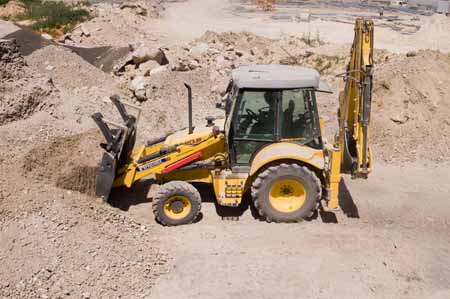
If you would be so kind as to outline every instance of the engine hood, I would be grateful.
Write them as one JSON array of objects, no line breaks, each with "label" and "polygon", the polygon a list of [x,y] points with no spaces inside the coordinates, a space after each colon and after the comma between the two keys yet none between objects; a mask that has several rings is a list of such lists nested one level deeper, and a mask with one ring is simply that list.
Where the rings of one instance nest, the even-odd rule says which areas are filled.
[{"label": "engine hood", "polygon": [[163,145],[170,146],[183,143],[188,144],[195,144],[203,141],[209,138],[212,133],[214,127],[218,127],[222,132],[224,129],[225,119],[217,119],[213,121],[213,125],[209,126],[205,125],[195,126],[192,134],[189,134],[189,130],[187,128],[176,132],[168,136],[165,141]]}]

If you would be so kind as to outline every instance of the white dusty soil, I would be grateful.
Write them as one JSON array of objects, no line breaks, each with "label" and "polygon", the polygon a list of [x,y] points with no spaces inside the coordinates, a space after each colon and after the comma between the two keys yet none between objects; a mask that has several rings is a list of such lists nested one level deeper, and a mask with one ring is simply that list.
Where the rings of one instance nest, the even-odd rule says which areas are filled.
[{"label": "white dusty soil", "polygon": [[[203,196],[202,217],[192,225],[168,228],[156,224],[151,209],[153,189],[147,182],[138,183],[131,190],[115,189],[109,205],[92,197],[94,171],[102,152],[98,145],[102,139],[89,115],[98,110],[109,118],[115,117],[108,97],[115,93],[130,98],[129,81],[139,75],[140,70],[131,68],[120,76],[106,74],[68,50],[55,46],[42,48],[23,59],[13,53],[14,61],[3,59],[0,112],[9,117],[0,126],[0,264],[0,298],[331,298],[450,298],[450,202],[450,154],[450,60],[449,55],[428,49],[450,50],[449,19],[436,15],[428,17],[420,16],[421,30],[407,36],[386,27],[376,27],[376,65],[372,122],[372,131],[375,162],[373,172],[368,180],[352,180],[346,176],[341,186],[340,210],[320,213],[310,221],[297,224],[268,224],[257,219],[247,201],[237,211],[218,207],[210,189],[198,185]],[[189,69],[145,76],[147,100],[141,103],[131,99],[143,108],[139,129],[138,142],[187,126],[185,83],[193,86],[195,123],[204,122],[204,116],[223,113],[213,107],[232,68],[245,63],[292,63],[293,57],[304,65],[319,68],[336,93],[319,97],[319,110],[325,121],[325,134],[330,140],[336,129],[337,94],[344,84],[334,76],[344,71],[353,34],[353,25],[322,20],[300,23],[272,20],[271,13],[255,12],[246,14],[233,12],[239,1],[194,0],[166,5],[168,8],[146,18],[105,5],[105,15],[93,19],[86,24],[92,35],[75,41],[78,45],[127,45],[145,37],[147,45],[162,45],[172,65]],[[327,44],[308,46],[300,40],[303,34],[317,31]],[[33,87],[45,85],[50,95],[38,97],[38,103],[15,99],[36,99]],[[189,49],[206,42],[211,51],[199,54]],[[9,22],[0,22],[0,37],[14,29]],[[317,7],[315,13],[336,12],[336,8]],[[222,221],[222,216],[241,216],[238,222]],[[410,55],[392,53],[427,48]],[[349,14],[373,14],[352,9]],[[21,110],[31,102],[33,109]],[[206,30],[229,33],[218,34]]]},{"label": "white dusty soil", "polygon": [[[222,221],[217,212],[214,203],[207,202],[202,205],[203,218],[200,222],[187,226],[168,228],[158,227],[156,231],[163,247],[174,259],[169,264],[169,271],[154,288],[151,298],[367,298],[448,298],[450,294],[449,283],[450,265],[446,262],[450,259],[449,217],[450,205],[447,194],[450,190],[449,164],[424,166],[416,163],[402,166],[388,166],[376,165],[373,173],[368,181],[353,181],[346,176],[340,199],[342,211],[322,213],[314,220],[297,224],[270,224],[256,220],[248,208],[238,222]],[[152,222],[150,203],[143,203],[129,208],[130,217],[149,226]],[[130,197],[137,202],[137,194]]]},{"label": "white dusty soil", "polygon": [[[168,43],[176,43],[185,42],[197,37],[207,30],[211,30],[219,32],[230,31],[249,31],[259,35],[275,38],[280,38],[287,35],[301,36],[305,34],[319,35],[321,39],[331,43],[351,43],[353,39],[353,26],[352,21],[340,22],[334,22],[324,19],[316,19],[309,22],[294,22],[283,20],[274,20],[270,17],[276,12],[259,12],[248,14],[234,14],[232,8],[239,5],[240,1],[204,0],[198,0],[172,4],[163,14],[163,18],[155,20],[155,29],[163,36],[163,40]],[[422,28],[414,35],[403,35],[389,28],[381,27],[376,27],[376,40],[377,48],[384,49],[394,52],[403,52],[420,49],[435,49],[450,52],[450,19],[440,15],[434,15],[430,17],[420,16],[419,24]],[[300,13],[310,13],[314,14],[329,13],[349,14],[377,18],[378,14],[374,11],[369,13],[359,10],[349,10],[324,8],[306,9],[295,9]],[[384,15],[399,15],[409,20],[416,16],[411,14],[401,14],[388,13]],[[414,24],[417,22],[409,21]]]}]

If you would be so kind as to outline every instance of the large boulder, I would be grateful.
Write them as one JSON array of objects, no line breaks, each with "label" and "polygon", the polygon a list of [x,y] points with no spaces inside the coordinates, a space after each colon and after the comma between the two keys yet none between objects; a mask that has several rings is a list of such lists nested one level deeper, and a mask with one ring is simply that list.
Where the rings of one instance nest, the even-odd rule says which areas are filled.
[{"label": "large boulder", "polygon": [[149,76],[152,70],[157,68],[161,66],[157,62],[153,60],[149,60],[139,65],[139,73],[143,75],[144,76]]},{"label": "large boulder", "polygon": [[129,86],[130,91],[132,91],[138,101],[143,101],[147,100],[146,94],[145,90],[147,85],[144,76],[137,76],[132,80],[130,81]]},{"label": "large boulder", "polygon": [[163,65],[168,63],[167,59],[164,52],[163,53],[162,49],[156,48],[142,47],[140,47],[131,53],[131,58],[134,64],[138,65],[142,63],[146,62],[150,60],[156,61],[159,65]]}]

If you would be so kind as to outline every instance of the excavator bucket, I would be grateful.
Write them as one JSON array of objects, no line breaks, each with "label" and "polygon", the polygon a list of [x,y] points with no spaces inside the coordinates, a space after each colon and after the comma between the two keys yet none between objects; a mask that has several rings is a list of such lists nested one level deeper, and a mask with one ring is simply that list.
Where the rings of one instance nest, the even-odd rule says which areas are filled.
[{"label": "excavator bucket", "polygon": [[[107,201],[113,185],[117,170],[127,163],[130,156],[129,153],[133,150],[136,140],[137,122],[140,115],[141,109],[134,105],[127,103],[121,101],[119,95],[115,95],[109,98],[117,109],[121,117],[122,123],[115,122],[107,119],[99,112],[93,114],[92,117],[100,129],[104,137],[106,142],[101,144],[102,147],[105,151],[96,173],[96,196],[101,198],[105,201]],[[130,115],[126,108],[131,108],[136,111],[136,115]]]}]

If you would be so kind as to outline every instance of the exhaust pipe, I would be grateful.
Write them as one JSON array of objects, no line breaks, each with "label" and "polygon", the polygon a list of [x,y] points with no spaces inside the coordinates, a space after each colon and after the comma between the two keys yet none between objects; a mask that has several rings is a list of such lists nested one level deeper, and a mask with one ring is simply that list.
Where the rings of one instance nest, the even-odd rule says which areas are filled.
[{"label": "exhaust pipe", "polygon": [[192,89],[190,85],[186,83],[184,83],[184,84],[188,91],[188,116],[189,130],[189,134],[191,134],[193,133],[193,129],[192,112]]}]

